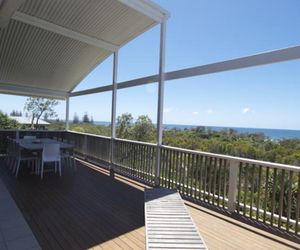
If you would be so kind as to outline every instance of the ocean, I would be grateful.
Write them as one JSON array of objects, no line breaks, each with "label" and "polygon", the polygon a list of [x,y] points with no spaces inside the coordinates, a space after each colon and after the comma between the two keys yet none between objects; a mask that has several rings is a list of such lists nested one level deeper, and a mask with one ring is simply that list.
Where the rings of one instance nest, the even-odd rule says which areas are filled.
[{"label": "ocean", "polygon": [[[277,129],[256,128],[252,128],[234,127],[204,126],[214,131],[219,131],[232,129],[240,133],[262,133],[267,137],[271,139],[277,140],[280,139],[290,139],[299,138],[300,140],[300,130]],[[177,125],[167,124],[163,126],[167,129],[174,129],[172,128],[181,129],[188,129],[195,128],[198,126],[188,125]]]},{"label": "ocean", "polygon": [[[205,127],[214,131],[218,131],[225,130],[233,129],[238,132],[241,133],[263,133],[267,137],[274,140],[285,139],[290,139],[299,138],[300,140],[300,130],[277,129],[258,128],[254,128],[232,127],[210,126],[205,126]],[[167,129],[180,129],[180,130],[196,128],[198,126],[194,125],[188,125],[168,124],[164,124],[164,128]],[[110,122],[100,121],[95,121],[94,124],[101,125],[106,125],[106,126],[110,125]]]}]

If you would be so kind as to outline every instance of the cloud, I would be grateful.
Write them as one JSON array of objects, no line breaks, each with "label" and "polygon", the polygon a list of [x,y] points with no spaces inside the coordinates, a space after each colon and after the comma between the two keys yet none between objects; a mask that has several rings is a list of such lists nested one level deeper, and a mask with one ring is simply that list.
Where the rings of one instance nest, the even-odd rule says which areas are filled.
[{"label": "cloud", "polygon": [[164,113],[170,113],[172,110],[172,108],[164,108]]},{"label": "cloud", "polygon": [[246,114],[252,111],[251,108],[247,107],[245,107],[242,112],[244,114]]},{"label": "cloud", "polygon": [[207,111],[206,109],[206,113],[211,114],[213,113],[213,110],[212,109],[208,109]]},{"label": "cloud", "polygon": [[199,112],[195,111],[191,113],[194,115],[199,115]]}]

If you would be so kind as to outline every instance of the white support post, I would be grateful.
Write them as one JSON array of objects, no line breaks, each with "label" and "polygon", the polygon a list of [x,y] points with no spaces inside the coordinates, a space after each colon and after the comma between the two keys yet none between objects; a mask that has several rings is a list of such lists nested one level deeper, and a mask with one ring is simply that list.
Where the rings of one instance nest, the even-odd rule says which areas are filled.
[{"label": "white support post", "polygon": [[113,176],[114,176],[114,166],[113,168],[114,160],[114,146],[116,135],[116,110],[117,90],[117,83],[118,63],[118,52],[114,52],[113,69],[113,80],[112,99],[112,103],[111,122],[111,145],[110,152],[110,175]]},{"label": "white support post", "polygon": [[66,97],[66,105],[65,120],[65,129],[66,131],[69,130],[69,97]]},{"label": "white support post", "polygon": [[19,129],[17,129],[16,132],[16,140],[18,141],[20,138],[19,133]]},{"label": "white support post", "polygon": [[239,161],[234,160],[230,160],[229,163],[229,179],[228,198],[228,209],[230,213],[234,213],[236,209],[236,197],[237,187],[239,168]]},{"label": "white support post", "polygon": [[162,144],[163,128],[163,117],[164,95],[164,91],[165,69],[165,51],[166,29],[166,21],[161,22],[160,37],[160,48],[159,69],[158,90],[158,101],[157,122],[157,139],[156,156],[155,177],[155,186],[159,186],[160,182],[160,168],[161,148]]}]

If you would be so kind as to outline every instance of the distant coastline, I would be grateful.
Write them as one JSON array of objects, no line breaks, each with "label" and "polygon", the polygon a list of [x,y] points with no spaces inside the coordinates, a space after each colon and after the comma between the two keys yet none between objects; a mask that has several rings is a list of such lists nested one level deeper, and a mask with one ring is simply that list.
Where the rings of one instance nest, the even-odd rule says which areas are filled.
[{"label": "distant coastline", "polygon": [[[210,126],[202,126],[214,131],[219,131],[232,129],[240,133],[262,133],[267,137],[274,140],[285,139],[293,139],[300,138],[300,130],[277,129],[253,128],[233,127],[232,127]],[[188,125],[168,124],[164,124],[164,128],[167,129],[176,129],[181,130],[188,129],[192,129],[198,127],[195,125]],[[99,125],[103,125],[107,126],[110,125],[110,122],[102,121],[95,121],[94,124]]]},{"label": "distant coastline", "polygon": [[[300,130],[277,129],[254,128],[233,127],[231,127],[211,126],[203,126],[214,131],[219,131],[232,129],[240,133],[262,133],[267,137],[274,140],[285,139],[291,139],[300,138]],[[172,128],[181,129],[188,129],[195,128],[198,126],[192,125],[179,125],[167,124],[163,126],[167,129],[174,129]]]}]

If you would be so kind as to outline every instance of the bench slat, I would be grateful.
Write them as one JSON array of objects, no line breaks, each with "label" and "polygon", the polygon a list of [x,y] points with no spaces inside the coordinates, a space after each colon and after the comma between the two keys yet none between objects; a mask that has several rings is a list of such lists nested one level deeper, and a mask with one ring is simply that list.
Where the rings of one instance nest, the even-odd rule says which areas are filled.
[{"label": "bench slat", "polygon": [[146,243],[147,249],[190,249],[207,249],[207,248],[195,225],[192,220],[178,192],[164,188],[154,188],[152,189],[145,189],[145,210],[146,232]]}]

